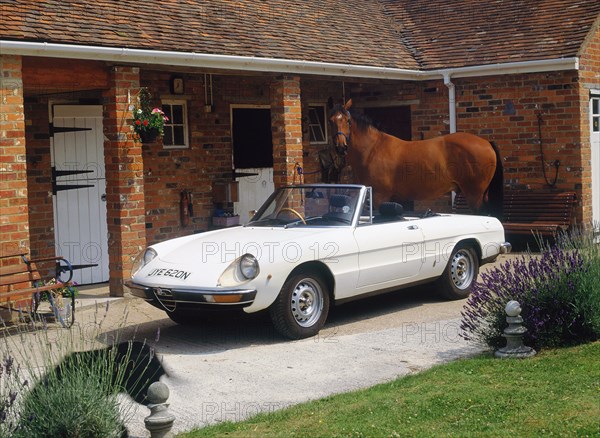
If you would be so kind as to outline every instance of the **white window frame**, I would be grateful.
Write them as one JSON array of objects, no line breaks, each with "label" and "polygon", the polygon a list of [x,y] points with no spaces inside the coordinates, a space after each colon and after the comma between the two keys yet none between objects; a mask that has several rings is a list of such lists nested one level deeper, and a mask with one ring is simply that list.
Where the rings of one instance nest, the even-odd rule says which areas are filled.
[{"label": "white window frame", "polygon": [[[600,129],[598,128],[598,124],[594,124],[600,117],[600,91],[593,90],[595,91],[591,93],[590,100],[590,112],[591,116],[590,123],[591,133],[600,132]],[[597,104],[596,111],[594,111],[594,102],[598,103]]]},{"label": "white window frame", "polygon": [[183,126],[184,144],[180,145],[165,145],[163,142],[163,149],[189,149],[189,132],[188,119],[187,104],[187,100],[183,99],[164,99],[161,101],[161,105],[178,105],[182,106],[183,118],[183,125],[173,125],[171,120],[165,123],[165,130],[170,128],[172,126]]},{"label": "white window frame", "polygon": [[[310,144],[327,144],[329,136],[328,129],[328,121],[327,116],[326,103],[308,103],[308,118],[309,140]],[[314,127],[312,123],[311,125],[310,112],[315,108],[321,108],[323,116],[323,126],[321,126],[322,131],[324,136],[322,141],[315,141],[312,134]]]}]

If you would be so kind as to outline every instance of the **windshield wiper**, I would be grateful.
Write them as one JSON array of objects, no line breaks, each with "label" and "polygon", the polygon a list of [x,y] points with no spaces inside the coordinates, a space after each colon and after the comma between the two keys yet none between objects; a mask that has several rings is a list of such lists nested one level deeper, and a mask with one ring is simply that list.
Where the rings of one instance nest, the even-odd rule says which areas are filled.
[{"label": "windshield wiper", "polygon": [[304,221],[300,220],[300,219],[293,222],[291,222],[285,225],[284,228],[289,228],[287,227],[299,225],[301,222],[303,225],[310,221],[318,219],[322,219],[322,216],[313,216],[315,217],[305,218]]}]

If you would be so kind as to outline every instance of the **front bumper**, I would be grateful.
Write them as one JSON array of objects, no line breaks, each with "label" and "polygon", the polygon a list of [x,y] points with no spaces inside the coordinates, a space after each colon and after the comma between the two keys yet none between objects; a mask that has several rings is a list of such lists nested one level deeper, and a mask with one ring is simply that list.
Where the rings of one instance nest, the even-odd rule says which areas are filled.
[{"label": "front bumper", "polygon": [[503,242],[505,243],[500,243],[498,246],[498,252],[495,251],[496,247],[494,244],[493,248],[494,250],[492,255],[486,257],[481,260],[481,265],[495,262],[500,254],[507,254],[511,252],[512,250],[512,245],[508,242]]},{"label": "front bumper", "polygon": [[238,289],[218,290],[195,288],[168,288],[144,286],[130,281],[126,281],[125,285],[130,288],[133,295],[153,303],[158,303],[167,310],[172,311],[179,304],[184,304],[214,306],[218,307],[223,306],[227,306],[246,307],[251,305],[254,301],[257,291],[253,289]]},{"label": "front bumper", "polygon": [[503,242],[505,243],[500,244],[499,249],[499,253],[502,254],[507,254],[511,252],[512,251],[512,247],[511,243],[507,242]]}]

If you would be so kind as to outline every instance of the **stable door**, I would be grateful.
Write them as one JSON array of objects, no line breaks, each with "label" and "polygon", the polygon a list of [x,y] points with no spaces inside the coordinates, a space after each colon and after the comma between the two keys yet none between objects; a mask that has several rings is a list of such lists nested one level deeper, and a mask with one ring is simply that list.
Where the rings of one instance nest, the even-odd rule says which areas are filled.
[{"label": "stable door", "polygon": [[51,134],[52,142],[52,186],[55,232],[56,252],[70,261],[74,268],[73,280],[79,284],[89,284],[105,282],[109,280],[107,214],[105,197],[106,189],[104,154],[104,141],[102,119],[102,106],[92,105],[54,105],[52,109]]}]

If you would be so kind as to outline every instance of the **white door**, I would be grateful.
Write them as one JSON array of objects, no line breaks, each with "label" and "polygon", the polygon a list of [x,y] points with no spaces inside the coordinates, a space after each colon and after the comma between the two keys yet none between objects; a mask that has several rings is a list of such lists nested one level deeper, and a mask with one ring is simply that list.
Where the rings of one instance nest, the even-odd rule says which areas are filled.
[{"label": "white door", "polygon": [[596,227],[600,227],[600,96],[593,96],[591,100],[591,152],[592,193],[592,204],[593,220]]},{"label": "white door", "polygon": [[247,176],[236,178],[239,183],[239,202],[234,202],[234,213],[239,215],[241,224],[247,223],[251,217],[251,212],[258,209],[274,191],[273,168],[251,168],[249,169],[242,169],[238,172],[250,174]]},{"label": "white door", "polygon": [[423,262],[422,253],[424,237],[422,231],[418,225],[395,221],[390,223],[376,224],[356,228],[354,235],[359,248],[359,269],[358,288],[369,287],[374,285],[387,286],[393,286],[400,283],[405,283],[408,278],[419,276]]},{"label": "white door", "polygon": [[104,282],[109,280],[107,214],[105,198],[106,188],[104,156],[104,141],[102,119],[102,106],[92,105],[54,105],[53,110],[52,125],[53,129],[52,142],[53,198],[56,252],[70,261],[74,268],[73,280],[80,284],[90,284]]}]

